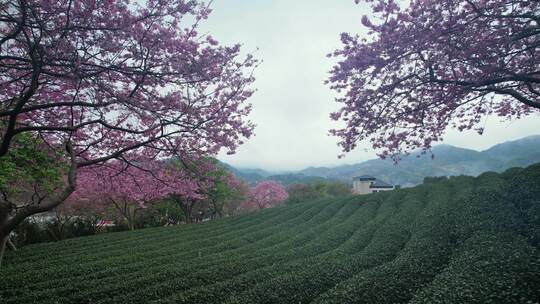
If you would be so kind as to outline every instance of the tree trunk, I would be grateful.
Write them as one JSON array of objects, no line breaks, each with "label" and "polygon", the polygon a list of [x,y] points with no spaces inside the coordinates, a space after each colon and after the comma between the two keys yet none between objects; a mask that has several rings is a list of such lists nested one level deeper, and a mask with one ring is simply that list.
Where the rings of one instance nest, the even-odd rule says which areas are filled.
[{"label": "tree trunk", "polygon": [[213,212],[212,219],[219,219],[223,217],[223,204],[218,203],[218,202],[213,200],[212,202],[213,210],[214,208]]},{"label": "tree trunk", "polygon": [[125,200],[123,201],[123,205],[121,206],[116,200],[109,198],[109,199],[115,207],[119,213],[121,217],[123,217],[126,222],[128,226],[128,229],[132,231],[135,230],[134,227],[135,210],[135,206],[129,203]]},{"label": "tree trunk", "polygon": [[0,236],[0,268],[1,268],[2,263],[7,243],[8,236]]},{"label": "tree trunk", "polygon": [[192,216],[192,207],[190,203],[184,203],[186,204],[181,204],[182,208],[183,211],[185,216],[186,222],[186,223],[190,224],[193,223]]},{"label": "tree trunk", "polygon": [[180,207],[185,217],[185,222],[190,225],[193,221],[192,220],[192,213],[193,207],[195,203],[188,200],[184,201],[181,197],[174,195],[173,194],[172,198],[176,204]]},{"label": "tree trunk", "polygon": [[127,214],[126,218],[128,222],[129,229],[132,231],[136,229],[134,228],[135,222],[135,211],[136,207],[133,205],[131,204],[127,206]]},{"label": "tree trunk", "polygon": [[9,246],[11,250],[16,251],[17,251],[17,249],[15,245],[11,240],[10,237],[7,237],[7,246]]},{"label": "tree trunk", "polygon": [[[9,217],[9,213],[11,209],[10,205],[6,202],[1,202],[0,205],[0,226],[4,226],[8,221]],[[3,233],[0,232],[0,269],[1,267],[3,258],[6,248],[7,242],[8,237],[9,239],[9,231],[7,234]]]},{"label": "tree trunk", "polygon": [[190,224],[193,223],[192,214],[191,216],[191,211],[187,211],[189,212],[184,212],[185,214],[186,223]]},{"label": "tree trunk", "polygon": [[125,221],[127,224],[129,230],[131,231],[135,230],[134,227],[134,223],[133,219],[128,215],[130,214],[127,214],[123,216]]}]

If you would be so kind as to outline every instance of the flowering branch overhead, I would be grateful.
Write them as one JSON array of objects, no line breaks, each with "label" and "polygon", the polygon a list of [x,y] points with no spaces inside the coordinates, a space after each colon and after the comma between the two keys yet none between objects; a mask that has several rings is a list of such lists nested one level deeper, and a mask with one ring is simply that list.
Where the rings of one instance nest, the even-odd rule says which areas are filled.
[{"label": "flowering branch overhead", "polygon": [[362,24],[369,30],[367,39],[342,33],[343,48],[330,55],[340,60],[331,72],[331,76],[327,82],[339,95],[340,110],[331,114],[331,119],[344,122],[344,128],[331,130],[331,134],[339,137],[343,151],[348,152],[355,148],[359,140],[370,139],[373,148],[380,150],[382,157],[390,156],[396,159],[402,154],[417,148],[430,149],[432,143],[441,140],[445,130],[450,126],[459,130],[475,129],[480,134],[484,131],[480,123],[487,115],[497,115],[505,119],[515,119],[540,110],[540,3],[536,1],[508,0],[458,0],[446,1],[432,0],[426,1],[412,0],[406,8],[391,0],[370,0],[375,18],[362,17]]}]

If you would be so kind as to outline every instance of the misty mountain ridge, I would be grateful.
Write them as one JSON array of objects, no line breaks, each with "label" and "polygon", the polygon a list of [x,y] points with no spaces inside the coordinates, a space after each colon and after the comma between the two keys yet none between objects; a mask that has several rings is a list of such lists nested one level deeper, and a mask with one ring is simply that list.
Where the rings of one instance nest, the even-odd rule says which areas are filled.
[{"label": "misty mountain ridge", "polygon": [[405,157],[396,164],[392,160],[374,159],[355,164],[332,167],[311,167],[295,172],[284,174],[274,174],[262,169],[245,169],[228,166],[237,176],[251,183],[266,179],[276,180],[285,184],[298,183],[308,183],[327,179],[350,182],[353,176],[364,175],[372,175],[389,183],[406,187],[412,186],[422,183],[425,176],[451,176],[462,175],[477,176],[482,173],[488,171],[500,172],[512,167],[525,167],[540,161],[540,135],[536,135],[495,145],[487,150],[480,151],[452,146],[447,144],[438,145],[432,148],[432,153],[421,154],[418,150]]}]

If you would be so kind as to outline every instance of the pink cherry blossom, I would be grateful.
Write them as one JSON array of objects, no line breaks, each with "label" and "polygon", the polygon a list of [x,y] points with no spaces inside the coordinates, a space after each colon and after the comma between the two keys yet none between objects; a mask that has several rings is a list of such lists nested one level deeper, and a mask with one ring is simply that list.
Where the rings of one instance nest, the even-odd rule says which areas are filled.
[{"label": "pink cherry blossom", "polygon": [[[31,134],[64,156],[66,165],[65,188],[41,200],[39,205],[21,202],[21,206],[0,206],[0,241],[19,223],[30,215],[50,210],[67,199],[76,188],[78,175],[87,173],[85,168],[122,167],[121,163],[134,165],[140,159],[162,159],[176,155],[186,158],[197,158],[203,155],[213,155],[222,150],[232,154],[243,141],[251,136],[254,126],[247,118],[252,108],[248,100],[252,94],[253,71],[258,61],[250,55],[240,55],[240,45],[223,46],[214,38],[197,33],[198,25],[209,17],[210,9],[203,2],[186,0],[98,1],[86,0],[74,1],[31,0],[27,1],[7,1],[0,3],[0,158],[8,153],[14,138],[23,133]],[[102,186],[117,188],[115,178],[105,169]],[[129,178],[138,179],[139,175],[129,169]],[[136,183],[128,187],[148,187],[148,185]],[[125,195],[133,195],[135,191],[125,190]],[[151,190],[141,192],[141,196],[151,194]],[[132,197],[139,202],[147,197]]]},{"label": "pink cherry blossom", "polygon": [[276,181],[269,180],[260,182],[251,189],[248,201],[244,204],[244,208],[251,209],[264,209],[273,207],[283,203],[287,200],[288,194],[284,186]]},{"label": "pink cherry blossom", "polygon": [[540,1],[499,0],[417,0],[402,2],[382,0],[365,0],[372,5],[373,14],[368,18],[363,16],[362,23],[368,30],[368,37],[353,36],[345,33],[341,35],[343,47],[331,55],[339,60],[331,72],[331,76],[327,82],[338,95],[337,101],[342,107],[330,115],[331,119],[343,122],[343,127],[331,130],[331,134],[340,138],[340,145],[344,152],[350,152],[361,140],[369,140],[373,148],[377,149],[382,157],[390,156],[397,160],[402,154],[417,148],[429,150],[433,143],[441,140],[447,127],[462,131],[471,129],[483,133],[483,120],[489,115],[497,115],[504,119],[516,119],[538,111],[540,107],[540,46],[538,42],[540,35]]}]

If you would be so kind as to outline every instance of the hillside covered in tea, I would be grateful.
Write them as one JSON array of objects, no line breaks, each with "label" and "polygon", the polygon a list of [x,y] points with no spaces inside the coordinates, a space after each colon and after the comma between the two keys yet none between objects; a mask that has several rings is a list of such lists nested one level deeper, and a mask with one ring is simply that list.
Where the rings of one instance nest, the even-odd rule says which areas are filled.
[{"label": "hillside covered in tea", "polygon": [[27,303],[340,303],[537,303],[540,299],[540,164],[524,169],[511,169],[501,174],[485,173],[477,177],[455,177],[411,188],[334,200],[326,200],[274,208],[255,213],[205,223],[108,234],[29,246],[8,254],[0,273],[0,286],[0,299],[3,304]]}]

